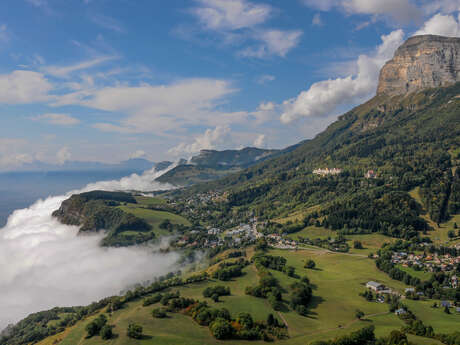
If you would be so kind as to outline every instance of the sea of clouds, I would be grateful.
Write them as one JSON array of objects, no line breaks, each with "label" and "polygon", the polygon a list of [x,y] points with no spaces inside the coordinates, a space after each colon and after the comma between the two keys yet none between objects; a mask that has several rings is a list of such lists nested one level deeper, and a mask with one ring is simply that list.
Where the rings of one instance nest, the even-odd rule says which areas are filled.
[{"label": "sea of clouds", "polygon": [[174,270],[178,257],[177,253],[159,254],[154,247],[103,248],[98,245],[104,234],[77,236],[78,227],[63,225],[51,216],[52,212],[60,207],[61,203],[72,194],[91,190],[124,191],[132,190],[149,192],[174,188],[170,185],[161,184],[153,180],[167,171],[158,172],[153,169],[140,174],[133,174],[120,180],[104,181],[90,184],[78,191],[73,191],[61,196],[51,196],[44,200],[39,200],[28,208],[14,211],[9,217],[6,226],[0,230],[0,330],[33,312],[49,309],[56,306],[66,306],[85,305],[104,297],[118,294],[121,290],[134,283],[147,280]]}]

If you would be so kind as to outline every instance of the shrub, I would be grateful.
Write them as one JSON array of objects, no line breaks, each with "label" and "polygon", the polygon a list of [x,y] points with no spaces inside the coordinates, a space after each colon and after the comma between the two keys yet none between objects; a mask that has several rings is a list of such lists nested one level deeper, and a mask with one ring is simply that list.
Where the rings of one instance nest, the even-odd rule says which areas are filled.
[{"label": "shrub", "polygon": [[144,298],[143,306],[147,306],[160,302],[163,296],[162,294],[158,293],[154,295],[146,298],[145,300]]},{"label": "shrub", "polygon": [[101,337],[103,340],[107,340],[112,338],[113,336],[112,327],[109,325],[105,325],[101,328],[100,333]]},{"label": "shrub", "polygon": [[141,339],[143,330],[142,326],[132,323],[128,325],[127,332],[127,336],[134,339]]},{"label": "shrub", "polygon": [[210,328],[210,329],[212,333],[215,338],[220,340],[227,339],[231,338],[231,337],[233,333],[233,329],[229,321],[226,320],[222,318],[218,318],[213,322],[211,323]]},{"label": "shrub", "polygon": [[159,308],[156,308],[152,310],[152,316],[155,318],[165,318],[167,315],[165,311],[163,309]]},{"label": "shrub", "polygon": [[304,268],[311,269],[315,268],[316,265],[314,261],[310,259],[310,260],[307,261],[304,267]]}]

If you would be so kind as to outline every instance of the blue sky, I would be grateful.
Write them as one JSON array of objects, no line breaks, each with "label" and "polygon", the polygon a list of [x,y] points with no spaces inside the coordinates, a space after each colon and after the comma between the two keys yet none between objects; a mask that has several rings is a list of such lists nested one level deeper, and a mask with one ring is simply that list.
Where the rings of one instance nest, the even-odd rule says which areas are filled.
[{"label": "blue sky", "polygon": [[253,0],[175,0],[163,1],[137,0],[7,0],[0,2],[0,170],[20,168],[22,164],[36,160],[61,164],[67,160],[84,160],[114,162],[133,157],[145,157],[156,161],[190,156],[205,148],[219,149],[251,146],[280,148],[314,136],[345,111],[371,97],[375,92],[379,69],[405,39],[414,34],[436,34],[460,37],[460,0]]}]

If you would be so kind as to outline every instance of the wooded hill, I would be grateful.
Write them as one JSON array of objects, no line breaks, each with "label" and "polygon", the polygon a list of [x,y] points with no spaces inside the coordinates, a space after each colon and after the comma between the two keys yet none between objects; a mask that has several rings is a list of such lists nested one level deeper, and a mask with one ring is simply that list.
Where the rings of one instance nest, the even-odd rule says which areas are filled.
[{"label": "wooded hill", "polygon": [[[305,142],[292,151],[257,164],[243,171],[214,182],[198,185],[171,193],[179,200],[200,193],[212,191],[228,191],[228,201],[218,206],[222,215],[234,208],[253,210],[258,219],[270,219],[288,216],[294,212],[303,212],[307,222],[319,222],[324,226],[352,233],[381,232],[397,237],[413,237],[416,230],[427,230],[430,226],[420,216],[423,206],[434,222],[441,223],[460,210],[460,173],[458,169],[460,153],[460,82],[451,87],[432,89],[403,96],[392,97],[380,95],[345,114],[312,140]],[[318,168],[341,169],[338,175],[319,175],[312,172]],[[409,196],[409,191],[419,186],[422,206]],[[372,169],[374,174],[364,177]]]}]

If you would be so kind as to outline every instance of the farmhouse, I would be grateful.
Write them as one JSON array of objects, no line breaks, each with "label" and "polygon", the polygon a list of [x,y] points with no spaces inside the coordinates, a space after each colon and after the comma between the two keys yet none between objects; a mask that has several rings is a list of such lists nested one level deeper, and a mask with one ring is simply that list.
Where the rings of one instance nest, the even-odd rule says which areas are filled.
[{"label": "farmhouse", "polygon": [[383,284],[375,282],[376,281],[369,281],[366,285],[366,287],[375,291],[381,291],[385,289],[385,286]]},{"label": "farmhouse", "polygon": [[406,314],[406,310],[402,308],[398,309],[395,311],[396,316],[397,315],[401,315]]}]

